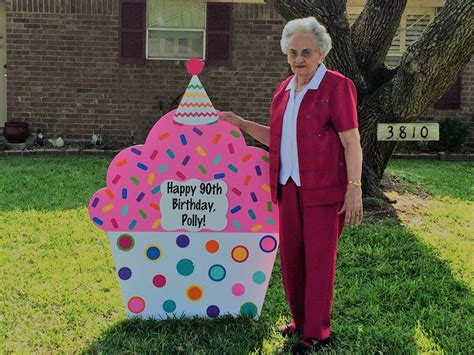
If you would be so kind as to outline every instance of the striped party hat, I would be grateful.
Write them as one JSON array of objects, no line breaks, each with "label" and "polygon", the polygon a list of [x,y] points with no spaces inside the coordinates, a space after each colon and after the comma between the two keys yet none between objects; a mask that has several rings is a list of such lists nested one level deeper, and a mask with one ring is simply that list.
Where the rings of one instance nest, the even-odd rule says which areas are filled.
[{"label": "striped party hat", "polygon": [[200,125],[212,123],[218,119],[218,115],[211,102],[202,84],[197,75],[201,73],[204,67],[203,62],[196,58],[192,58],[186,64],[187,72],[193,75],[174,115],[174,120],[177,122],[188,125]]}]

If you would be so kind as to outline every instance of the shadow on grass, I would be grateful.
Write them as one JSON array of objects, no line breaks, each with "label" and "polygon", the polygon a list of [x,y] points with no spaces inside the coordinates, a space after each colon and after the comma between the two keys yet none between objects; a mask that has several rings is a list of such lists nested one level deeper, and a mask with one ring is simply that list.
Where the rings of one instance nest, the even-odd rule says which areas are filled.
[{"label": "shadow on grass", "polygon": [[[370,221],[355,229],[347,229],[341,239],[338,254],[338,264],[332,326],[334,339],[324,352],[372,353],[376,352],[399,353],[442,350],[448,353],[467,353],[474,348],[472,325],[473,305],[471,291],[466,285],[454,278],[448,264],[437,257],[434,251],[419,241],[417,237],[394,220],[380,222]],[[100,338],[90,345],[86,352],[95,353],[123,352],[198,353],[222,353],[287,352],[295,339],[284,340],[273,331],[275,324],[290,319],[282,288],[278,263],[276,263],[260,320],[226,317],[214,320],[200,319],[175,319],[163,321],[126,320],[113,325]]]}]

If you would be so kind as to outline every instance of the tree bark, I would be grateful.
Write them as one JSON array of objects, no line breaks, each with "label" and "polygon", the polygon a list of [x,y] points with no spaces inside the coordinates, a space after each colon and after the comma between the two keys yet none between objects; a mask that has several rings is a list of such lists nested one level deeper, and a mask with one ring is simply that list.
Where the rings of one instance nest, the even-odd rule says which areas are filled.
[{"label": "tree bark", "polygon": [[386,68],[384,61],[406,5],[407,0],[369,0],[361,14],[350,29],[346,9],[346,0],[306,0],[297,2],[289,0],[269,0],[272,4],[285,19],[290,20],[303,17],[314,16],[326,27],[333,40],[333,48],[327,58],[328,65],[333,69],[337,70],[353,80],[358,90],[358,109],[362,148],[364,153],[363,172],[363,188],[364,196],[386,199],[380,188],[380,183],[389,160],[396,146],[396,142],[377,141],[377,123],[414,122],[426,109],[430,107],[457,78],[462,69],[469,61],[474,51],[474,30],[472,12],[472,0],[447,0],[445,6],[423,33],[420,38],[407,49],[398,68]]}]

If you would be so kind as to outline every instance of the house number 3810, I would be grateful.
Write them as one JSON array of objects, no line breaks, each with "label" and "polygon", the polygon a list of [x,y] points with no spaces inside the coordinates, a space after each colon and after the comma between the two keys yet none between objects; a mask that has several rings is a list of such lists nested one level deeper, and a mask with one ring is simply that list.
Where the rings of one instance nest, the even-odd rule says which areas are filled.
[{"label": "house number 3810", "polygon": [[439,140],[439,127],[438,123],[408,123],[404,124],[398,123],[380,123],[377,128],[377,137],[378,141],[428,141]]}]

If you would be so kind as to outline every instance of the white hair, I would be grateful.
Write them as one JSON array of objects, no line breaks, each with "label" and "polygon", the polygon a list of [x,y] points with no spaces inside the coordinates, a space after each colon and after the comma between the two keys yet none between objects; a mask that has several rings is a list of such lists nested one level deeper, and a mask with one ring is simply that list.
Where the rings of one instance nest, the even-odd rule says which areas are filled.
[{"label": "white hair", "polygon": [[325,27],[318,22],[315,17],[308,17],[306,18],[296,19],[288,22],[285,26],[282,33],[280,44],[281,44],[281,48],[284,54],[288,53],[289,40],[293,34],[298,33],[313,33],[318,41],[319,49],[322,52],[326,55],[328,54],[332,47],[332,40]]}]

